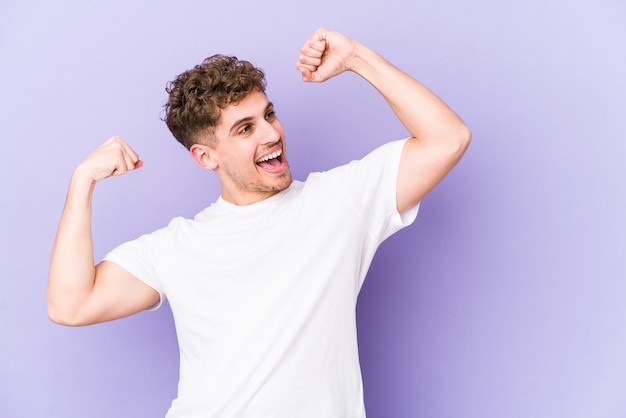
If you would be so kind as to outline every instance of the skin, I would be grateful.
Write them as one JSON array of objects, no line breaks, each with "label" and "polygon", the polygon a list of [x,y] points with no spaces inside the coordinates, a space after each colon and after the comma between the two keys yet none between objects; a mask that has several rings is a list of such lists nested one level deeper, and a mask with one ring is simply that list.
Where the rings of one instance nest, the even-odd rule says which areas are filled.
[{"label": "skin", "polygon": [[[348,71],[362,77],[382,95],[411,136],[403,148],[397,181],[396,202],[398,211],[403,212],[418,203],[459,161],[470,142],[471,134],[459,117],[442,101],[425,87],[364,45],[340,33],[320,28],[302,46],[296,66],[305,82],[322,82]],[[105,178],[124,174],[143,165],[136,152],[120,137],[112,137],[83,161],[73,173],[64,209],[53,248],[48,285],[48,313],[53,322],[69,325],[84,325],[116,319],[147,309],[159,301],[158,293],[117,265],[106,261],[94,266],[91,230],[91,202],[95,184]],[[191,157],[203,168],[216,171],[220,179],[223,199],[238,205],[246,205],[266,199],[289,185],[292,179],[286,161],[283,127],[273,113],[264,94],[255,91],[239,103],[224,110],[221,124],[216,128],[217,144],[213,149],[205,144],[196,144],[190,148]],[[256,164],[259,158],[275,151],[282,151],[282,162],[274,169],[265,169]]]},{"label": "skin", "polygon": [[[266,199],[291,185],[292,179],[286,158],[284,135],[284,130],[275,113],[273,106],[262,92],[254,91],[238,104],[227,107],[222,113],[221,122],[215,131],[217,145],[213,148],[203,144],[194,144],[190,150],[192,158],[203,168],[216,171],[220,179],[223,199],[237,205],[247,205]],[[267,168],[256,163],[263,157],[275,153],[280,153],[278,166]]]},{"label": "skin", "polygon": [[396,115],[412,136],[406,143],[401,158],[397,187],[397,207],[399,212],[403,212],[418,203],[458,162],[469,145],[471,137],[470,131],[460,118],[440,99],[423,85],[397,68],[366,46],[340,33],[320,28],[303,45],[296,67],[302,74],[302,80],[309,82],[323,82],[346,71],[352,71],[368,81],[385,99]]}]

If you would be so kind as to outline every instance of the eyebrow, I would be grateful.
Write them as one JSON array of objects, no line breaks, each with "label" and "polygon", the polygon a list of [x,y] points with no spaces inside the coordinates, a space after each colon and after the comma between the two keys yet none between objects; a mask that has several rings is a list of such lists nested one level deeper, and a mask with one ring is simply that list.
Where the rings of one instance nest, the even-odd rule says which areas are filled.
[{"label": "eyebrow", "polygon": [[[239,126],[245,123],[249,122],[253,120],[253,117],[249,116],[247,116],[236,121],[232,124],[230,129],[229,130],[229,134],[232,135],[234,130]],[[271,109],[273,108],[273,103],[269,101],[264,111],[264,113],[266,113]]]}]

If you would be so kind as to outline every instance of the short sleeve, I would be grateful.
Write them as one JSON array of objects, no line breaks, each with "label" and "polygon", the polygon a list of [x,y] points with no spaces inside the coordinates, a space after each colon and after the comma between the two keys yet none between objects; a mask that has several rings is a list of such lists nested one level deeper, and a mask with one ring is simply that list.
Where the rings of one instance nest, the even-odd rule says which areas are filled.
[{"label": "short sleeve", "polygon": [[381,222],[371,222],[370,233],[377,241],[381,242],[392,234],[414,222],[420,203],[400,214],[397,209],[397,180],[401,155],[406,139],[390,142],[374,150],[361,159],[329,171],[355,206],[357,211],[365,218],[379,220]]},{"label": "short sleeve", "polygon": [[156,310],[161,306],[165,297],[157,276],[157,258],[154,252],[152,242],[153,237],[148,234],[140,237],[135,240],[126,242],[120,245],[105,255],[104,260],[114,263],[125,269],[135,277],[158,292],[160,297],[159,302],[148,310]]}]

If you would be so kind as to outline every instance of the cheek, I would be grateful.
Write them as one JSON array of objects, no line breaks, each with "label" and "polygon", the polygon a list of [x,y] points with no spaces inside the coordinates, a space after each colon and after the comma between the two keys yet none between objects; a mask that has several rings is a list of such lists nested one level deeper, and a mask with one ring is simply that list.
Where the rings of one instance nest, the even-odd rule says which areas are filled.
[{"label": "cheek", "polygon": [[284,137],[284,128],[280,122],[278,121],[276,121],[276,125],[274,127],[280,134],[281,137]]},{"label": "cheek", "polygon": [[249,166],[254,165],[255,152],[256,152],[255,148],[250,144],[243,144],[235,148],[234,147],[232,152],[229,157],[231,162],[240,167],[240,169],[244,169]]}]

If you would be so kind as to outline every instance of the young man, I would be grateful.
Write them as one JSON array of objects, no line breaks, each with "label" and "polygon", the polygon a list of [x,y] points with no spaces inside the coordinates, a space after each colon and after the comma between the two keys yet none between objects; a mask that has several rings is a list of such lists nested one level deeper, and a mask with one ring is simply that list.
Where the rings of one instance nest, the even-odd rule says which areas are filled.
[{"label": "young man", "polygon": [[412,137],[386,144],[359,160],[323,173],[311,173],[305,182],[293,181],[287,164],[284,130],[264,92],[265,82],[262,71],[233,57],[213,56],[169,84],[165,119],[174,136],[188,148],[193,159],[202,167],[216,172],[221,182],[221,198],[191,219],[175,218],[168,226],[115,248],[99,265],[94,265],[90,225],[92,192],[97,181],[141,167],[139,156],[119,137],[112,137],[81,163],[74,172],[52,255],[48,291],[49,315],[54,322],[70,325],[82,325],[117,319],[156,306],[167,296],[175,319],[181,355],[179,392],[168,413],[168,417],[365,417],[355,321],[356,298],[377,246],[387,237],[413,221],[419,201],[456,165],[470,142],[470,133],[462,121],[436,95],[362,44],[336,32],[320,28],[304,43],[296,66],[305,82],[321,82],[348,70],[357,73],[381,93]]}]

